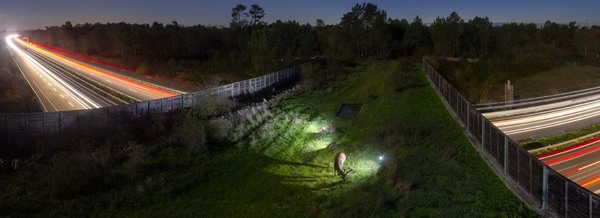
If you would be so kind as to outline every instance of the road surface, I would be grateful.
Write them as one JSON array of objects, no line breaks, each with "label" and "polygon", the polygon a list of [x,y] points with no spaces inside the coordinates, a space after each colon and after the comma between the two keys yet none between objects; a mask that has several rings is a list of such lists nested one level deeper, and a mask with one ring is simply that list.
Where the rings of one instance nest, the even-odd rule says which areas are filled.
[{"label": "road surface", "polygon": [[44,111],[59,111],[96,108],[127,103],[123,99],[138,102],[174,96],[175,92],[165,90],[98,68],[52,52],[42,47],[26,43],[13,36],[6,39],[11,54],[27,80],[34,90],[44,108]]},{"label": "road surface", "polygon": [[600,123],[600,99],[592,101],[555,109],[551,110],[499,119],[495,119],[491,120],[493,124],[514,140],[519,141],[525,141],[559,134],[583,128],[592,125]]},{"label": "road surface", "polygon": [[546,154],[538,156],[541,161],[566,177],[584,187],[597,194],[600,194],[600,137],[571,147]]},{"label": "road surface", "polygon": [[39,100],[45,112],[46,111],[61,111],[96,108],[101,106],[94,102],[83,94],[79,92],[65,81],[48,69],[36,61],[23,50],[18,47],[15,43],[15,37],[5,39],[10,53],[23,75],[32,88]]}]

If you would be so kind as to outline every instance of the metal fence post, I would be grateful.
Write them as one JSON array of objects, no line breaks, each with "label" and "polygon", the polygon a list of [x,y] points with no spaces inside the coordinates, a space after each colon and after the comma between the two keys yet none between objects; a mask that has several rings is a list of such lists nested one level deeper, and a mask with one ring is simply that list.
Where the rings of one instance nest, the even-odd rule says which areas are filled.
[{"label": "metal fence post", "polygon": [[543,167],[543,175],[542,192],[542,196],[541,209],[542,214],[547,210],[548,204],[548,167],[549,166],[545,165]]},{"label": "metal fence post", "polygon": [[504,172],[505,176],[507,174],[508,164],[508,138],[505,134],[504,137]]},{"label": "metal fence post", "polygon": [[[482,136],[481,141],[481,149],[484,149],[485,135],[485,119],[482,118],[481,121]],[[481,115],[480,116],[481,118]]]},{"label": "metal fence post", "polygon": [[568,184],[567,180],[564,180],[564,196],[565,194],[564,201],[564,210],[565,212],[564,217],[568,217]]},{"label": "metal fence post", "polygon": [[593,196],[592,194],[588,194],[588,203],[589,213],[589,217],[592,218],[593,216],[593,209],[592,211],[593,204]]},{"label": "metal fence post", "polygon": [[466,124],[467,132],[471,132],[469,127],[470,123],[470,112],[471,108],[469,106],[467,101],[466,116],[467,116],[466,119]]}]

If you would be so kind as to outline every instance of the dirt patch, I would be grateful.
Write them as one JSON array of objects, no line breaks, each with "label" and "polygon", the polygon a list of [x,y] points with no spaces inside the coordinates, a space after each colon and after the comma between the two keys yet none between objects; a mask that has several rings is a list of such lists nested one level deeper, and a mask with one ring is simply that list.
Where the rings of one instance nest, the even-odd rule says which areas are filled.
[{"label": "dirt patch", "polygon": [[360,111],[362,107],[362,104],[360,103],[355,103],[351,104],[342,104],[342,105],[336,114],[336,116],[345,119],[351,119],[357,116]]}]

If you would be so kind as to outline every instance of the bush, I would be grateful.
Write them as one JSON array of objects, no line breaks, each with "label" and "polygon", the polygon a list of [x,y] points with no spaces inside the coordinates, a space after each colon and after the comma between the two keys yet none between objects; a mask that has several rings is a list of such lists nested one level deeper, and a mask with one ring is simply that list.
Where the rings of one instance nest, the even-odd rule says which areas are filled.
[{"label": "bush", "polygon": [[42,178],[46,179],[48,189],[51,195],[59,199],[68,199],[79,195],[91,193],[102,189],[104,185],[103,182],[103,177],[104,171],[100,164],[89,154],[81,153],[70,154],[68,153],[58,153],[51,161],[51,166],[48,172],[48,175]]},{"label": "bush", "polygon": [[189,116],[200,118],[207,118],[213,116],[225,114],[229,112],[236,107],[236,103],[228,98],[220,96],[209,96],[201,100],[204,101],[203,102],[193,107],[189,112]]},{"label": "bush", "polygon": [[231,133],[233,131],[234,127],[232,122],[226,119],[219,119],[215,120],[209,121],[208,125],[206,125],[206,130],[207,136],[211,139],[213,139],[219,141],[223,141],[227,139]]},{"label": "bush", "polygon": [[149,72],[148,68],[145,63],[140,63],[140,64],[136,70],[137,74],[138,73],[144,74]]},{"label": "bush", "polygon": [[390,70],[392,70],[391,82],[393,87],[395,91],[402,91],[406,89],[412,88],[417,86],[419,82],[415,75],[416,71],[412,70],[409,66],[404,66],[398,60],[390,62]]},{"label": "bush", "polygon": [[193,152],[197,153],[207,151],[206,142],[206,136],[203,123],[202,121],[196,118],[187,116],[181,116],[177,123],[175,131],[174,129],[174,134],[177,139],[179,143],[185,146]]}]

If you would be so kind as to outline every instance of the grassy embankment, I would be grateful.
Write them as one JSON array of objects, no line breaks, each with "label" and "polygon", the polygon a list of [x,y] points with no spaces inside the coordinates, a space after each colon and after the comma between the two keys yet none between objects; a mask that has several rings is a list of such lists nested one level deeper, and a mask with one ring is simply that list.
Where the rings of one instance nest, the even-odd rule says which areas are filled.
[{"label": "grassy embankment", "polygon": [[[396,64],[379,63],[353,69],[346,80],[328,81],[336,87],[298,95],[272,105],[266,110],[248,118],[244,125],[221,125],[221,129],[210,125],[176,130],[173,134],[192,133],[200,128],[206,130],[208,151],[173,140],[168,135],[145,146],[130,142],[127,150],[112,158],[102,158],[101,152],[86,153],[85,149],[77,153],[57,155],[46,165],[41,164],[24,172],[0,175],[0,216],[25,214],[51,216],[72,216],[229,217],[264,217],[333,216],[354,217],[385,216],[475,217],[490,216],[526,217],[535,215],[506,188],[479,156],[454,122],[420,71],[415,69],[400,74]],[[346,183],[333,176],[333,157],[340,150],[348,156],[345,166],[354,169]],[[363,103],[362,109],[356,118],[346,120],[334,117],[341,103]],[[179,126],[196,127],[192,118],[184,116],[174,122],[185,122]],[[224,135],[233,140],[226,143],[211,140],[211,134]],[[376,158],[384,154],[384,161],[381,166]],[[331,133],[321,132],[326,125]],[[204,141],[193,137],[193,142]]]}]

